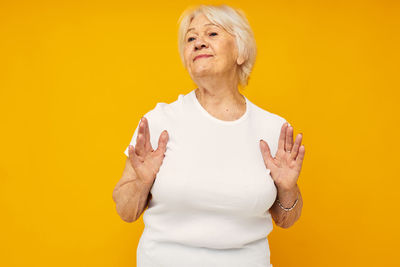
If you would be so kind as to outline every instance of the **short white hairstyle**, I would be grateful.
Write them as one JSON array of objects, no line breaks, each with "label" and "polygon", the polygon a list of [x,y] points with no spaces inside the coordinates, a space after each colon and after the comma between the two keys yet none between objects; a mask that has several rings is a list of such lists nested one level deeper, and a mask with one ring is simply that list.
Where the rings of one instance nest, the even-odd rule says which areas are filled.
[{"label": "short white hairstyle", "polygon": [[244,88],[248,83],[249,77],[255,62],[257,51],[254,34],[243,11],[239,9],[235,9],[226,5],[221,5],[217,6],[211,5],[200,5],[196,6],[191,6],[184,11],[178,20],[178,24],[180,22],[178,33],[178,46],[180,57],[185,68],[187,67],[184,60],[184,55],[185,35],[191,22],[195,16],[201,13],[206,16],[208,20],[220,26],[229,33],[235,36],[236,43],[238,50],[238,57],[243,56],[244,62],[239,67],[239,84]]}]

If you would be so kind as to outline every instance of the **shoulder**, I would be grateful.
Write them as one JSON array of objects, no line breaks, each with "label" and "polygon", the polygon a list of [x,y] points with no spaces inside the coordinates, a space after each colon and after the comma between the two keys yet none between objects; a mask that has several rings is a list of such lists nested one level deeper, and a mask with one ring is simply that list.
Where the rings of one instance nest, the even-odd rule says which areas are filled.
[{"label": "shoulder", "polygon": [[278,147],[279,139],[282,127],[286,121],[284,117],[270,111],[262,108],[252,103],[253,110],[253,114],[252,118],[253,120],[252,124],[256,129],[258,139],[262,139],[267,142],[271,151],[271,156],[275,157]]},{"label": "shoulder", "polygon": [[277,127],[279,130],[282,126],[287,120],[282,116],[265,109],[262,108],[255,104],[251,102],[250,102],[252,106],[253,110],[253,117],[256,122],[265,127],[271,129],[276,129]]},{"label": "shoulder", "polygon": [[[143,115],[147,120],[149,128],[150,136],[150,141],[154,149],[158,147],[158,143],[159,137],[163,130],[167,130],[171,138],[171,133],[174,129],[176,124],[173,123],[175,119],[180,113],[180,111],[183,99],[183,95],[179,95],[177,100],[171,103],[161,102],[156,103],[154,107]],[[140,120],[136,123],[136,127],[130,142],[131,145],[135,145],[138,134]],[[125,155],[129,156],[127,147],[125,151]]]},{"label": "shoulder", "polygon": [[148,122],[151,140],[153,147],[157,147],[158,139],[163,130],[167,130],[171,139],[175,130],[178,124],[178,120],[182,113],[181,111],[182,109],[183,96],[181,93],[176,100],[170,103],[164,102],[159,102],[155,104],[154,108],[147,112],[144,116]]},{"label": "shoulder", "polygon": [[153,118],[166,119],[166,118],[175,116],[180,113],[183,103],[183,99],[184,95],[180,94],[176,100],[170,103],[164,102],[160,102],[156,103],[155,107],[149,111],[145,114],[146,117],[146,115]]},{"label": "shoulder", "polygon": [[182,108],[184,94],[179,94],[178,99],[170,103],[164,102],[160,102],[156,103],[155,107],[147,112],[144,116],[148,119],[155,120],[159,121],[160,123],[164,121],[164,123],[166,119],[175,117],[178,113],[179,115]]}]

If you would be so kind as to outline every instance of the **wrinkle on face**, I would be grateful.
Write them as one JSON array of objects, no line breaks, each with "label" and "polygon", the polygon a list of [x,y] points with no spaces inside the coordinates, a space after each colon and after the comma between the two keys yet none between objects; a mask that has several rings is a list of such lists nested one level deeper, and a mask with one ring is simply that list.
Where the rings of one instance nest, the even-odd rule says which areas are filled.
[{"label": "wrinkle on face", "polygon": [[[236,67],[237,53],[238,55],[235,39],[235,37],[226,31],[220,26],[213,23],[203,14],[198,14],[191,22],[185,38],[184,56],[187,69],[192,78],[198,76],[214,75],[234,71]],[[193,61],[194,57],[199,54],[211,54],[213,57],[204,58]],[[208,36],[209,32],[216,32],[217,35]],[[192,36],[195,40],[188,41]]]}]

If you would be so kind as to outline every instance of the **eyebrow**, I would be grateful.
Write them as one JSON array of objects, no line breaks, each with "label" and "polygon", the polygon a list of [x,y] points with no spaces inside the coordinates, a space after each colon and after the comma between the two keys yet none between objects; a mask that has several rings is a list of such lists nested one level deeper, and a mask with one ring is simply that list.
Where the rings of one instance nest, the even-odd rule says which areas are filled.
[{"label": "eyebrow", "polygon": [[[203,25],[204,26],[208,25],[212,25],[218,27],[220,26],[217,25],[212,23],[208,23]],[[186,32],[185,36],[189,31],[196,29],[194,28],[189,28]]]}]

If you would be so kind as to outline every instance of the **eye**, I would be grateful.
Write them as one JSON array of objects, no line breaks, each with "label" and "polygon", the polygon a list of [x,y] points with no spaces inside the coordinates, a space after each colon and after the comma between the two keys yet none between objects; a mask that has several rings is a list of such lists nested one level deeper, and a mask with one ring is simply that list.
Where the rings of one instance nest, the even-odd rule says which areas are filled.
[{"label": "eye", "polygon": [[213,34],[218,35],[216,32],[211,32],[213,33],[210,33],[211,36]]},{"label": "eye", "polygon": [[191,37],[186,40],[189,42],[193,39],[195,38]]}]

